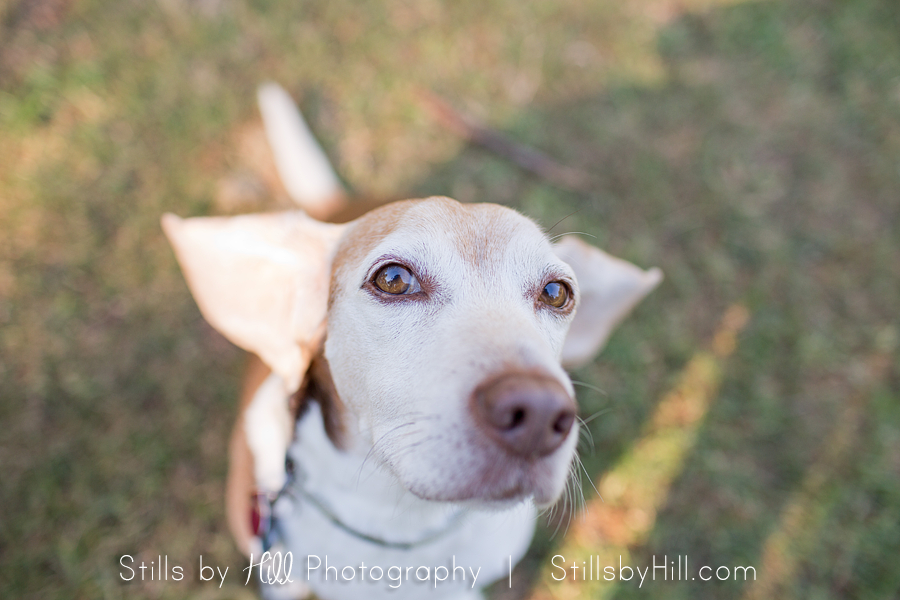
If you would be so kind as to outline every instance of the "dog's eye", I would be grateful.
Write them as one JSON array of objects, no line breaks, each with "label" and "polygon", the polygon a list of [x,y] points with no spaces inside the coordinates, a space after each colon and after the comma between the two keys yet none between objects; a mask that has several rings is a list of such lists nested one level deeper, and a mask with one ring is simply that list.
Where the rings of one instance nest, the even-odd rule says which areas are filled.
[{"label": "dog's eye", "polygon": [[565,283],[557,281],[549,283],[545,286],[540,296],[540,301],[555,308],[563,308],[569,302],[570,294],[568,287]]},{"label": "dog's eye", "polygon": [[396,295],[413,294],[421,290],[418,281],[412,273],[406,268],[397,264],[391,264],[381,268],[377,273],[373,282],[376,287],[382,291],[389,294]]}]

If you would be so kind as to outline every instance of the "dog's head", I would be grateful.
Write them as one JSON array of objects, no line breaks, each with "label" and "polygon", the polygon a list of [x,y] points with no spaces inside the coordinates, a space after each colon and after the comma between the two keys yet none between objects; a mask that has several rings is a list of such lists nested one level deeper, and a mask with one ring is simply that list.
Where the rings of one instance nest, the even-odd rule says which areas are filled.
[{"label": "dog's head", "polygon": [[367,447],[407,490],[420,497],[440,501],[504,501],[533,497],[538,504],[552,503],[562,492],[577,440],[576,407],[571,383],[563,368],[588,361],[627,312],[661,280],[659,270],[643,271],[567,235],[554,245],[536,224],[511,209],[492,204],[461,204],[443,197],[389,204],[345,225],[327,225],[296,213],[182,220],[169,216],[163,222],[205,318],[230,339],[264,360],[292,392],[300,385],[314,355],[324,350],[333,385],[346,444]]}]

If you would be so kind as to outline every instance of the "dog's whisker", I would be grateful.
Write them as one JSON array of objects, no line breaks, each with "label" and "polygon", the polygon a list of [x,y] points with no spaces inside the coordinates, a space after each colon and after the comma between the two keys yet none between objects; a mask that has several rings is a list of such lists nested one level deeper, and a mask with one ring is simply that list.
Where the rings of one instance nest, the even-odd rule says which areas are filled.
[{"label": "dog's whisker", "polygon": [[587,516],[587,509],[586,511],[587,503],[587,499],[584,492],[584,489],[582,488],[580,496],[581,496],[581,504],[579,510],[582,516],[583,520],[586,520]]},{"label": "dog's whisker", "polygon": [[[556,520],[557,522],[553,532],[550,536],[550,539],[555,539],[557,535],[562,524],[561,517],[558,517]],[[564,504],[566,496],[565,493],[558,503],[562,503]],[[561,511],[563,510],[565,509],[561,509]]]},{"label": "dog's whisker", "polygon": [[557,501],[550,505],[544,507],[539,511],[538,516],[541,517],[546,517],[546,523],[548,527],[551,523],[556,511],[559,501]]},{"label": "dog's whisker", "polygon": [[[434,436],[427,436],[411,444],[399,448],[394,452],[392,454],[392,459],[397,460],[407,454],[416,447],[424,443],[438,439]],[[357,472],[357,477],[356,486],[358,487],[360,482],[366,480],[375,473],[377,469],[373,469],[372,473],[368,474],[365,479],[362,479],[362,470],[365,462],[372,453],[371,448],[370,450]],[[417,432],[406,432],[402,433],[400,437],[412,435]]]},{"label": "dog's whisker", "polygon": [[[576,462],[573,462],[573,468],[575,475],[574,493],[573,510],[577,513],[583,505],[584,494],[583,496],[583,484],[582,473],[576,468],[574,468]],[[580,459],[576,453],[575,460],[580,463]],[[581,502],[578,502],[580,498]]]},{"label": "dog's whisker", "polygon": [[[548,507],[543,507],[538,510],[537,514],[537,518],[540,519],[546,517],[547,517],[552,514],[552,506]],[[549,525],[549,521],[548,519],[548,523]]]},{"label": "dog's whisker", "polygon": [[576,418],[581,426],[579,429],[579,433],[580,439],[586,440],[590,448],[590,452],[592,455],[595,450],[595,447],[593,435],[584,420],[580,417],[576,416]]},{"label": "dog's whisker", "polygon": [[582,235],[596,239],[597,239],[597,236],[585,232],[575,231],[571,231],[569,232],[565,232],[551,237],[550,240],[552,243],[558,239],[567,235]]},{"label": "dog's whisker", "polygon": [[[433,420],[440,420],[440,415],[433,414],[429,414],[419,411],[412,411],[398,416],[393,419],[395,421],[410,421],[410,419],[415,419],[416,421]],[[369,427],[358,430],[361,435],[372,434],[373,427]]]},{"label": "dog's whisker", "polygon": [[604,409],[597,411],[590,416],[586,418],[581,421],[585,426],[598,417],[608,413],[613,410],[612,406]]},{"label": "dog's whisker", "polygon": [[566,502],[564,506],[564,514],[570,514],[571,510],[571,505],[574,499],[574,489],[577,484],[576,480],[577,472],[572,469],[572,465],[570,464],[565,490],[565,498]]},{"label": "dog's whisker", "polygon": [[603,501],[603,498],[593,481],[592,477],[591,477],[583,463],[583,461],[576,454],[576,460],[591,486],[594,490],[598,497]]},{"label": "dog's whisker", "polygon": [[568,482],[568,478],[567,476],[566,486],[562,495],[550,508],[550,513],[548,519],[548,526],[554,521],[556,521],[556,525],[550,536],[550,540],[555,538],[561,526],[561,517],[563,512],[567,494]]},{"label": "dog's whisker", "polygon": [[416,441],[401,448],[397,449],[396,453],[394,453],[393,458],[400,458],[415,448],[420,446],[423,444],[437,440],[439,436],[432,435],[428,435]]},{"label": "dog's whisker", "polygon": [[572,516],[580,515],[583,521],[584,518],[584,513],[582,509],[584,505],[583,478],[582,480],[581,472],[575,469],[574,483],[573,488],[573,503]]},{"label": "dog's whisker", "polygon": [[[580,479],[580,474],[573,461],[569,466],[569,476],[567,480],[566,491],[566,501],[563,512],[560,516],[565,520],[565,527],[563,531],[563,538],[567,535],[573,517],[577,511],[577,496],[579,492],[581,484]],[[575,457],[577,460],[577,453]]]},{"label": "dog's whisker", "polygon": [[548,507],[548,519],[547,524],[549,526],[556,514],[558,509],[559,500]]},{"label": "dog's whisker", "polygon": [[407,453],[408,451],[434,439],[436,439],[431,436],[427,436],[427,437],[423,439],[410,444],[398,450],[397,457],[402,456],[403,453]]},{"label": "dog's whisker", "polygon": [[604,395],[608,396],[608,392],[594,385],[581,381],[571,380],[572,384],[581,386],[592,390]]},{"label": "dog's whisker", "polygon": [[567,481],[566,492],[564,496],[565,501],[563,506],[563,510],[560,516],[560,525],[562,524],[562,520],[565,519],[565,527],[563,531],[563,538],[567,535],[573,513],[574,495],[573,479],[571,476]]},{"label": "dog's whisker", "polygon": [[379,437],[379,439],[374,442],[361,463],[357,471],[356,480],[356,486],[358,487],[363,470],[365,465],[369,459],[374,453],[380,444],[384,442],[388,436],[394,434],[404,427],[414,426],[416,422],[408,421],[392,428]]},{"label": "dog's whisker", "polygon": [[559,220],[552,226],[547,230],[548,234],[559,225],[564,221],[571,217],[580,212],[584,208],[580,208],[575,210]]}]

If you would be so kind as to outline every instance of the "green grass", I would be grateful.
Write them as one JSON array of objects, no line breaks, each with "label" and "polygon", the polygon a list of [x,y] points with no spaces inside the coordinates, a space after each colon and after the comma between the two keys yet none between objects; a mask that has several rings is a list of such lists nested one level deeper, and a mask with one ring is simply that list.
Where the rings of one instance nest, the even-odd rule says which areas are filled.
[{"label": "green grass", "polygon": [[[888,0],[754,2],[428,2],[221,0],[134,2],[0,0],[0,598],[116,598],[247,597],[234,572],[243,566],[225,531],[222,499],[226,445],[240,377],[241,354],[202,322],[157,223],[164,210],[191,215],[222,213],[220,182],[241,173],[257,177],[240,133],[255,124],[254,89],[264,78],[279,81],[295,93],[349,186],[374,193],[440,194],[512,204],[549,225],[578,210],[555,229],[589,232],[603,248],[645,266],[660,265],[667,279],[616,334],[600,359],[574,376],[605,391],[581,390],[583,414],[609,410],[591,423],[595,449],[584,460],[598,477],[628,452],[654,408],[695,352],[706,347],[723,310],[736,301],[748,306],[752,318],[724,367],[722,386],[646,543],[631,551],[637,557],[683,554],[715,564],[754,564],[760,573],[768,542],[785,538],[778,564],[787,568],[771,598],[891,598],[900,594],[900,322],[900,5]],[[596,191],[579,196],[557,190],[480,150],[465,148],[417,108],[414,91],[432,88],[502,130],[598,177]],[[681,584],[613,588],[615,598],[743,598],[752,593],[750,584]],[[161,553],[186,567],[187,582],[123,584],[117,560],[124,553],[149,561]],[[195,581],[198,555],[232,569],[223,590]],[[543,533],[528,564],[542,568],[561,537]],[[272,191],[254,210],[276,205],[277,189]],[[785,519],[790,507],[799,502],[802,518]]]}]

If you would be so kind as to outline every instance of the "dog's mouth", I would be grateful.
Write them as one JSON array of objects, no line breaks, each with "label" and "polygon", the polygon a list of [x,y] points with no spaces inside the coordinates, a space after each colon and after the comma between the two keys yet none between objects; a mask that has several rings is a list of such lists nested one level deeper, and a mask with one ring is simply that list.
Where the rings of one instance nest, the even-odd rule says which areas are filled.
[{"label": "dog's mouth", "polygon": [[550,456],[535,460],[514,459],[509,457],[485,456],[480,460],[481,466],[471,469],[469,473],[459,465],[450,465],[440,477],[424,482],[404,482],[411,493],[425,500],[445,502],[457,502],[480,505],[504,505],[530,499],[540,506],[552,505],[561,495],[573,454],[568,452],[568,460],[563,456]]},{"label": "dog's mouth", "polygon": [[531,498],[539,505],[552,504],[559,496],[566,478],[556,473],[560,469],[564,469],[566,475],[571,458],[563,464],[554,464],[555,461],[545,459],[536,461],[497,461],[492,464],[492,468],[485,471],[477,482],[475,496],[487,501],[501,502]]}]

